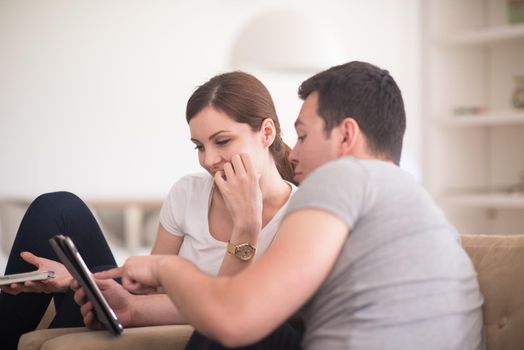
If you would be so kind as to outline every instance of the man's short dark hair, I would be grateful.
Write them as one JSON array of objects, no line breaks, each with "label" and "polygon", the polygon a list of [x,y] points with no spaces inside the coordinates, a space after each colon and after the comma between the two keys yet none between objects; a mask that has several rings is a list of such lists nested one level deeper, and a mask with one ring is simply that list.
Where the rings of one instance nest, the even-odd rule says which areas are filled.
[{"label": "man's short dark hair", "polygon": [[388,71],[368,63],[355,61],[336,66],[317,74],[303,82],[299,88],[298,94],[304,101],[312,92],[317,92],[319,97],[317,113],[322,117],[325,123],[325,130],[327,134],[347,117],[355,118],[368,143],[369,151],[378,157],[390,160],[398,165],[401,155],[403,138],[406,126],[406,121],[403,100],[400,90]]}]

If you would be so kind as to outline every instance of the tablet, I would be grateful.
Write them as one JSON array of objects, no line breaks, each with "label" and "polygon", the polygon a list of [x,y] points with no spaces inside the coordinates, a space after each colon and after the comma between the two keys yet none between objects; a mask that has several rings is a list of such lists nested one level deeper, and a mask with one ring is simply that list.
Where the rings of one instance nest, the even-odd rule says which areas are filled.
[{"label": "tablet", "polygon": [[54,271],[33,271],[31,272],[12,274],[8,275],[0,276],[0,285],[9,285],[15,283],[22,283],[26,281],[39,281],[54,277]]},{"label": "tablet", "polygon": [[83,259],[79,253],[70,237],[63,235],[57,235],[48,240],[60,260],[85,291],[86,296],[93,305],[97,319],[103,324],[105,328],[117,336],[123,331],[123,327],[96,284],[92,276]]}]

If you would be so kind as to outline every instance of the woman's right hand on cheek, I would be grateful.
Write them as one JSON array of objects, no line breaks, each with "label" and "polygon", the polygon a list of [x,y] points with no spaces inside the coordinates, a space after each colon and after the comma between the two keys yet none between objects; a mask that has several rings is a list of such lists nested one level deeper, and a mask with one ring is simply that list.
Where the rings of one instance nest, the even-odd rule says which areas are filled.
[{"label": "woman's right hand on cheek", "polygon": [[260,230],[262,222],[262,210],[263,208],[262,195],[259,182],[259,177],[251,162],[250,158],[247,154],[233,155],[230,163],[225,163],[223,173],[216,173],[214,178],[217,186],[231,215],[234,225],[241,228],[255,228],[255,230]]}]

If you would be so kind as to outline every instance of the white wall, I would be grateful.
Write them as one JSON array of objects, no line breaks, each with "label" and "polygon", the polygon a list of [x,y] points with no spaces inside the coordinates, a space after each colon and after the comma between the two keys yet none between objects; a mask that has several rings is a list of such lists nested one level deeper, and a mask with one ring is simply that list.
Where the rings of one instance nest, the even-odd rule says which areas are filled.
[{"label": "white wall", "polygon": [[[282,7],[303,11],[320,18],[331,25],[346,56],[344,60],[367,60],[389,70],[397,80],[404,94],[408,116],[408,132],[405,143],[408,153],[418,163],[420,116],[420,63],[419,0],[355,0],[307,1],[219,0],[213,1],[81,0],[0,0],[0,197],[18,197],[31,198],[42,192],[65,189],[92,198],[161,198],[176,179],[186,173],[199,170],[196,154],[193,150],[184,116],[186,102],[194,88],[215,74],[230,70],[230,53],[240,30],[257,14]],[[305,74],[260,71],[252,71],[272,90],[282,121],[285,140],[293,144],[295,135],[292,126],[300,104],[295,92]]]}]

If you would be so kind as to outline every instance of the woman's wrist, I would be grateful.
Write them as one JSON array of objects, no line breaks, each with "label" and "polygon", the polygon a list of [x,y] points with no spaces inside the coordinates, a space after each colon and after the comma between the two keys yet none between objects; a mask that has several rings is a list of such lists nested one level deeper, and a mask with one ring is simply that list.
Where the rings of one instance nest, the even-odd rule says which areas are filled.
[{"label": "woman's wrist", "polygon": [[233,228],[230,240],[233,243],[249,243],[255,245],[258,241],[258,237],[261,230],[261,223],[252,222],[252,223],[235,224]]}]

